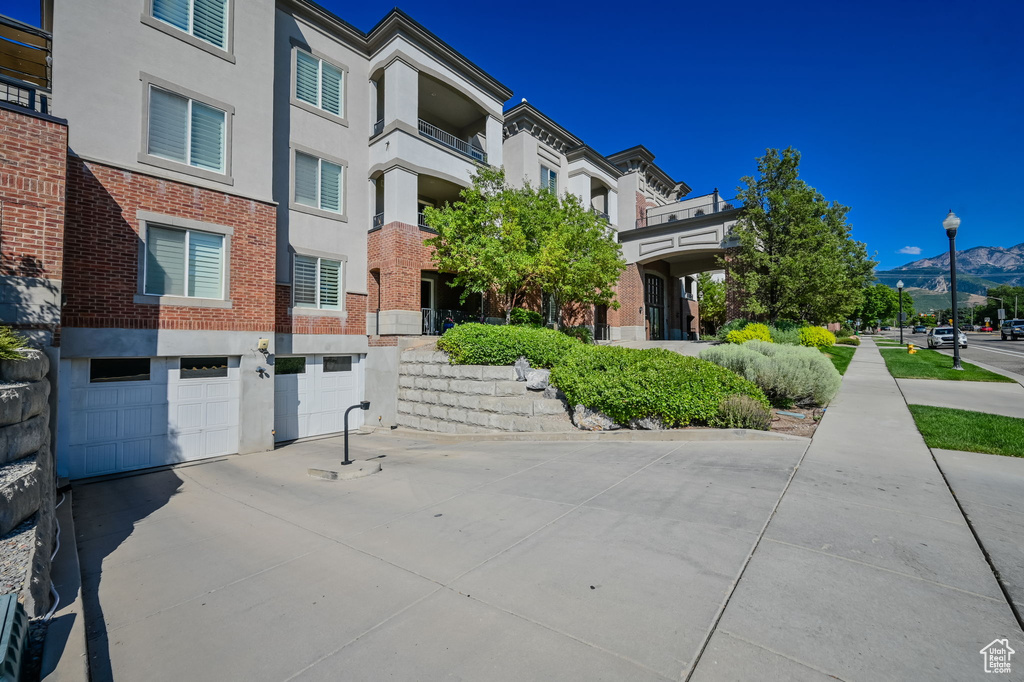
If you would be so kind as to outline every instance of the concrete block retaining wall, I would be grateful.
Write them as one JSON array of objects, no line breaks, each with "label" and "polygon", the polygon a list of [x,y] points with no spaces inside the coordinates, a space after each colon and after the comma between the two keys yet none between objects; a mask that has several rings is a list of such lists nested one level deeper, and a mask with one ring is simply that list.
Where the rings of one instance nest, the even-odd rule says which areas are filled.
[{"label": "concrete block retaining wall", "polygon": [[50,383],[46,377],[49,367],[47,358],[40,350],[25,351],[26,361],[0,360],[0,550],[2,554],[3,576],[0,592],[18,592],[29,617],[43,616],[49,605],[50,563],[55,537],[54,509],[55,505],[54,462],[50,441],[49,404]]},{"label": "concrete block retaining wall", "polygon": [[525,382],[516,381],[515,370],[511,367],[468,365],[449,365],[447,353],[420,349],[411,349],[402,352],[399,370],[398,424],[405,427],[444,433],[543,432],[574,430],[562,400],[544,397],[544,393],[527,390]]}]

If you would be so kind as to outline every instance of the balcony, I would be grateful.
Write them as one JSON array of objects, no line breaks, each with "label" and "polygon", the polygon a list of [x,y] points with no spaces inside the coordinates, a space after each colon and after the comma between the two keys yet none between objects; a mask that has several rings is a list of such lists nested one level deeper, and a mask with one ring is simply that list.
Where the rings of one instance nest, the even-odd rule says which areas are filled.
[{"label": "balcony", "polygon": [[381,212],[375,213],[372,217],[372,223],[371,230],[374,230],[382,228],[384,223],[384,214],[381,210]]},{"label": "balcony", "polygon": [[610,222],[609,213],[593,208],[589,211],[593,214],[606,222]]},{"label": "balcony", "polygon": [[371,139],[382,133],[384,128],[384,119],[380,119],[374,123],[372,128]]},{"label": "balcony", "polygon": [[0,101],[23,107],[47,115],[51,109],[50,81],[51,73],[50,63],[51,41],[50,34],[37,28],[9,18],[0,16]]},{"label": "balcony", "polygon": [[487,163],[487,155],[484,151],[479,149],[447,132],[419,118],[418,125],[419,134],[471,159],[483,163]]},{"label": "balcony", "polygon": [[[649,227],[688,220],[718,213],[739,210],[743,205],[738,199],[728,200],[719,199],[700,204],[690,205],[680,201],[678,206],[671,205],[657,207],[653,209],[648,209],[645,217],[636,221],[636,228]],[[652,215],[652,210],[657,212]]]}]

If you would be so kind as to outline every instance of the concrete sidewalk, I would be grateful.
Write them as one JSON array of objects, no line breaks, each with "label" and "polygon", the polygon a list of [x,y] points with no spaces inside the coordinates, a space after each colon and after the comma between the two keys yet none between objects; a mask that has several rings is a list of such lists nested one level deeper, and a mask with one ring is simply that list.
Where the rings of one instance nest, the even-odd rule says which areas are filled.
[{"label": "concrete sidewalk", "polygon": [[866,338],[854,357],[841,388],[733,594],[691,679],[696,680],[791,679],[812,680],[985,680],[980,649],[996,638],[1009,637],[1012,648],[1024,652],[1024,637],[996,579],[917,429],[894,379],[890,376],[874,343]]}]

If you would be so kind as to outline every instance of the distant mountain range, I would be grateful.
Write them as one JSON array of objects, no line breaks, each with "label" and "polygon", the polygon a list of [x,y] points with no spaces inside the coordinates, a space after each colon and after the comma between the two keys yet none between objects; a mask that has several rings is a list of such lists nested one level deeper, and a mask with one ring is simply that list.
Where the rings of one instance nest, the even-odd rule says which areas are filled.
[{"label": "distant mountain range", "polygon": [[[1006,284],[1024,287],[1024,243],[1007,248],[981,246],[956,252],[958,292],[984,294],[989,287]],[[878,281],[894,288],[897,281],[902,279],[906,288],[918,288],[936,292],[948,292],[950,287],[949,278],[949,254],[946,252],[934,257],[920,259],[892,269],[875,273]]]}]

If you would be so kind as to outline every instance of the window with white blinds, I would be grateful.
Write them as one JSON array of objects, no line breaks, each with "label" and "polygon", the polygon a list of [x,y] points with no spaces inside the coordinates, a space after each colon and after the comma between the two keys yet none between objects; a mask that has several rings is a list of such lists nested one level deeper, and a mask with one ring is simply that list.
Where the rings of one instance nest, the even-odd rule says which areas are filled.
[{"label": "window with white blinds", "polygon": [[294,306],[337,310],[341,310],[341,262],[327,259],[299,255],[295,255],[293,271],[293,288]]},{"label": "window with white blinds", "polygon": [[226,112],[202,103],[150,85],[148,133],[148,153],[152,155],[211,171],[225,173],[226,145]]},{"label": "window with white blinds", "polygon": [[335,213],[343,213],[343,167],[312,155],[301,152],[295,152],[295,203]]},{"label": "window with white blinds", "polygon": [[152,13],[153,17],[221,49],[227,49],[228,17],[228,0],[152,0]]},{"label": "window with white blinds", "polygon": [[327,62],[300,49],[296,49],[296,71],[295,98],[340,117],[344,117],[344,104],[343,100],[344,86],[344,72]]},{"label": "window with white blinds", "polygon": [[174,229],[150,225],[147,229],[144,293],[152,295],[166,295],[216,299],[224,299],[224,236],[199,231]]},{"label": "window with white blinds", "polygon": [[549,190],[554,193],[557,193],[557,173],[543,165],[541,167],[541,188]]}]

